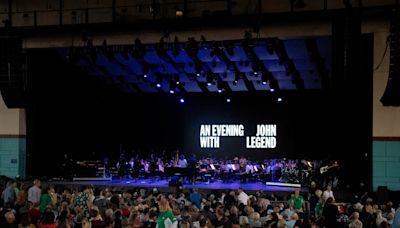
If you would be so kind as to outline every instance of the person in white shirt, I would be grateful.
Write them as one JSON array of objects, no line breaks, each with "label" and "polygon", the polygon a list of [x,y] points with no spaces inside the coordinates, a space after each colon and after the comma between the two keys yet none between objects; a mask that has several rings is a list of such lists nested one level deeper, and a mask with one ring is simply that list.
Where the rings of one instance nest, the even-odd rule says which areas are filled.
[{"label": "person in white shirt", "polygon": [[28,201],[32,202],[33,204],[38,203],[39,203],[41,194],[41,190],[40,187],[41,183],[40,180],[36,179],[35,179],[33,183],[34,184],[33,186],[29,188],[28,193]]},{"label": "person in white shirt", "polygon": [[178,167],[181,168],[187,168],[188,164],[187,160],[186,160],[184,155],[181,155],[179,160],[178,163]]},{"label": "person in white shirt", "polygon": [[246,206],[247,206],[249,198],[249,197],[244,191],[242,188],[239,188],[238,191],[239,195],[238,196],[238,200],[239,204],[242,203]]},{"label": "person in white shirt", "polygon": [[328,185],[325,191],[324,191],[322,196],[324,201],[326,201],[329,197],[333,197],[331,198],[335,199],[333,193],[332,189],[331,191],[331,187],[332,186]]}]

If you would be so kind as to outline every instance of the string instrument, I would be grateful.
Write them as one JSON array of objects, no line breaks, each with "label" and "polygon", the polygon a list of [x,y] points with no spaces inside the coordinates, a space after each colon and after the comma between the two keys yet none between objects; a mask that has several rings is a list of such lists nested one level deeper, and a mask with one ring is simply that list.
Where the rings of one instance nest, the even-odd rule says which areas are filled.
[{"label": "string instrument", "polygon": [[327,172],[331,169],[335,167],[336,167],[340,166],[336,163],[332,164],[334,165],[328,166],[324,166],[320,168],[320,173],[323,174]]}]

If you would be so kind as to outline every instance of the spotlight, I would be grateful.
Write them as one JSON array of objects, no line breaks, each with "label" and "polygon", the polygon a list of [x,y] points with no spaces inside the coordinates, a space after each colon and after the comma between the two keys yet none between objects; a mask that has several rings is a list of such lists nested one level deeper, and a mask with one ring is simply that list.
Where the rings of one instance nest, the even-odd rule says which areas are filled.
[{"label": "spotlight", "polygon": [[282,98],[280,96],[277,100],[278,102],[282,102]]},{"label": "spotlight", "polygon": [[160,82],[159,84],[158,82],[156,85],[157,88],[160,88],[161,86]]},{"label": "spotlight", "polygon": [[144,74],[143,77],[146,78],[147,78],[147,74]]},{"label": "spotlight", "polygon": [[271,87],[270,92],[274,92],[274,89],[272,88]]},{"label": "spotlight", "polygon": [[220,89],[218,89],[218,93],[222,93],[222,90]]},{"label": "spotlight", "polygon": [[174,90],[170,89],[169,93],[170,91],[170,94],[174,94]]},{"label": "spotlight", "polygon": [[258,75],[258,72],[256,71],[252,74],[257,75]]},{"label": "spotlight", "polygon": [[208,81],[207,86],[211,86],[212,84],[213,83],[209,82]]},{"label": "spotlight", "polygon": [[199,77],[200,77],[200,73],[197,73],[196,76]]},{"label": "spotlight", "polygon": [[231,101],[230,97],[229,99],[228,97],[226,100],[227,103],[230,103]]},{"label": "spotlight", "polygon": [[176,84],[179,85],[181,83],[178,81],[176,81]]},{"label": "spotlight", "polygon": [[180,103],[184,103],[185,101],[182,97],[180,100]]},{"label": "spotlight", "polygon": [[262,84],[265,85],[268,83],[265,81],[263,81]]}]

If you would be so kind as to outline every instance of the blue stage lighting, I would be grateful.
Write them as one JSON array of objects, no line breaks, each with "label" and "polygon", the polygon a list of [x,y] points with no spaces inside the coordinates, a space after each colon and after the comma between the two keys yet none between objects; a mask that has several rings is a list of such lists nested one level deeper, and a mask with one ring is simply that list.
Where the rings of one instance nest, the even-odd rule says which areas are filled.
[{"label": "blue stage lighting", "polygon": [[159,84],[158,82],[156,85],[157,88],[160,88],[161,86],[160,82]]},{"label": "blue stage lighting", "polygon": [[144,74],[143,77],[146,78],[147,78],[147,74]]},{"label": "blue stage lighting", "polygon": [[172,94],[174,94],[174,90],[172,90],[168,91]]},{"label": "blue stage lighting", "polygon": [[262,84],[265,85],[268,83],[265,81],[263,81]]},{"label": "blue stage lighting", "polygon": [[180,100],[180,103],[184,103],[185,101],[182,97]]}]

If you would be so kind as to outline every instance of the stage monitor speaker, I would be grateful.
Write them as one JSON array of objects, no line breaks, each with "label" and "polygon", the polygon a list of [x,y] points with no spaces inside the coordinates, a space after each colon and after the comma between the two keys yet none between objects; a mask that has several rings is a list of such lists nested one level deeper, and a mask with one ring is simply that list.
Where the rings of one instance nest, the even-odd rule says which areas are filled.
[{"label": "stage monitor speaker", "polygon": [[8,108],[24,108],[25,106],[26,70],[26,58],[23,52],[22,45],[22,40],[20,37],[10,36],[0,36],[0,89],[1,95],[4,101]]},{"label": "stage monitor speaker", "polygon": [[176,187],[179,180],[179,177],[177,176],[174,176],[170,178],[172,179],[168,182],[168,186],[171,187]]}]

